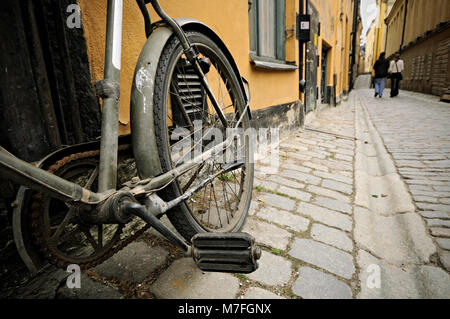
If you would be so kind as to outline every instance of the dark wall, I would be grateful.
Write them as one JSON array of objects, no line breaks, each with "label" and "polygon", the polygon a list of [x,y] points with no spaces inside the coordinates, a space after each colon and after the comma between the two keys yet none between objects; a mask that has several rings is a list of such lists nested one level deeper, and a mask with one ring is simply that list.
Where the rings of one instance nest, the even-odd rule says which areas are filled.
[{"label": "dark wall", "polygon": [[[100,135],[100,113],[99,102],[96,96],[91,82],[87,51],[82,28],[69,29],[66,25],[66,19],[70,13],[66,12],[67,6],[77,0],[11,0],[0,2],[0,145],[18,157],[27,161],[37,161],[49,153],[62,147],[94,139]],[[11,218],[12,206],[18,187],[0,176],[0,278],[3,284],[3,275],[9,276],[8,267],[16,269],[21,263],[12,240]]]},{"label": "dark wall", "polygon": [[75,0],[19,0],[2,2],[0,6],[0,68],[0,105],[1,109],[0,128],[0,143],[14,154],[28,161],[34,161],[39,159],[50,151],[57,149],[65,145],[70,145],[94,139],[100,134],[100,117],[99,104],[91,82],[87,51],[82,28],[69,29],[66,25],[66,20],[69,14],[65,11],[69,4],[76,3]]},{"label": "dark wall", "polygon": [[0,71],[0,145],[26,160],[37,160],[51,150],[44,125],[32,67],[29,50],[20,8],[19,1],[3,1],[0,8]]},{"label": "dark wall", "polygon": [[33,1],[37,27],[39,31],[39,39],[42,45],[42,50],[49,82],[51,94],[58,125],[58,130],[62,144],[70,145],[90,140],[100,135],[100,112],[99,103],[94,91],[91,79],[86,45],[82,28],[68,28],[65,23],[70,13],[66,12],[67,6],[77,2],[73,0],[40,0]]}]

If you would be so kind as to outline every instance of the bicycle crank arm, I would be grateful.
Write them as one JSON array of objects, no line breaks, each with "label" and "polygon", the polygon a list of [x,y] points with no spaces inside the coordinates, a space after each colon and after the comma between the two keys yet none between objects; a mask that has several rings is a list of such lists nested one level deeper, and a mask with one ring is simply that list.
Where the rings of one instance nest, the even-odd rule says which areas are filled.
[{"label": "bicycle crank arm", "polygon": [[185,253],[190,254],[190,246],[185,243],[184,240],[172,231],[166,226],[149,210],[145,207],[137,203],[129,201],[123,202],[120,208],[124,214],[136,215],[153,227],[162,235],[171,242],[181,248]]},{"label": "bicycle crank arm", "polygon": [[250,234],[244,233],[201,233],[193,236],[191,245],[188,245],[182,238],[172,231],[165,225],[149,210],[136,202],[126,201],[121,204],[122,213],[135,215],[141,218],[151,226],[155,228],[158,232],[171,242],[179,247],[184,251],[186,256],[191,256],[199,268],[204,271],[217,272],[244,273],[250,273],[256,270],[259,266],[257,261],[261,256],[261,249],[255,244],[255,240]]}]

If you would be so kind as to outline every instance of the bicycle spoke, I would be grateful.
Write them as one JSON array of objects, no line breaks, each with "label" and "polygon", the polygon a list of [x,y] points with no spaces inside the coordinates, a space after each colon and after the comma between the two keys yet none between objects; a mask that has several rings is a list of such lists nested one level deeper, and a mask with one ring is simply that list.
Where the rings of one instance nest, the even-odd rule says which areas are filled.
[{"label": "bicycle spoke", "polygon": [[51,240],[56,241],[60,236],[63,231],[72,218],[74,214],[75,210],[73,207],[70,207],[69,210],[61,223],[57,228],[56,230],[50,238]]},{"label": "bicycle spoke", "polygon": [[[204,187],[204,193],[202,202],[202,206],[205,202],[206,194],[207,187]],[[205,214],[205,210],[203,206],[201,208],[202,210],[201,219],[203,222],[203,217]]]},{"label": "bicycle spoke", "polygon": [[187,191],[192,184],[199,173],[204,166],[205,164],[205,162],[201,164],[197,170],[193,175],[188,182],[188,183],[183,186],[183,193]]},{"label": "bicycle spoke", "polygon": [[61,243],[65,242],[69,239],[72,239],[74,236],[75,235],[79,233],[82,233],[82,231],[78,225],[76,228],[66,233],[59,237],[59,243]]},{"label": "bicycle spoke", "polygon": [[[228,195],[225,188],[225,182],[222,180],[221,180],[223,192],[223,195],[225,198],[226,203],[228,203],[228,207],[231,215],[232,218],[233,216],[233,212],[231,206],[231,205],[228,199]],[[226,214],[228,223],[230,222],[228,214]]]},{"label": "bicycle spoke", "polygon": [[99,171],[99,165],[97,165],[91,175],[89,176],[88,180],[84,186],[84,188],[89,190],[95,180],[98,175]]},{"label": "bicycle spoke", "polygon": [[103,224],[98,224],[97,226],[97,230],[98,244],[101,249],[103,246]]},{"label": "bicycle spoke", "polygon": [[218,205],[216,196],[213,183],[211,183],[212,190],[214,198],[214,199],[216,206],[217,213],[220,225],[220,227],[223,227],[220,216],[219,205]]},{"label": "bicycle spoke", "polygon": [[84,228],[83,226],[82,231],[83,233],[86,237],[94,249],[95,250],[99,249],[100,248],[98,244],[93,237],[88,228]]},{"label": "bicycle spoke", "polygon": [[[232,200],[229,198],[229,194],[226,188],[227,183],[224,182],[223,185],[223,189],[226,199],[227,202],[229,207],[230,212],[232,219],[234,216],[234,210],[236,210],[232,208],[231,205]],[[233,199],[234,199],[233,201],[237,199],[237,198],[236,194]]]}]

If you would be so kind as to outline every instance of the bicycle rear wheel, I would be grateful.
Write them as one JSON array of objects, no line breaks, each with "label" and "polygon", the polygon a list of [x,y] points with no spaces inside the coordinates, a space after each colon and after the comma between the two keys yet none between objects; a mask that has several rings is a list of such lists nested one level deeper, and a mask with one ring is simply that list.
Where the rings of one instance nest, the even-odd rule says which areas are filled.
[{"label": "bicycle rear wheel", "polygon": [[[226,130],[192,67],[186,58],[179,40],[174,35],[165,46],[159,62],[155,80],[154,111],[155,132],[162,169],[166,172],[189,160],[227,138]],[[158,194],[166,201],[182,195],[186,190],[198,184],[209,176],[219,174],[217,178],[188,200],[174,208],[167,214],[171,222],[180,233],[188,240],[194,235],[200,232],[238,232],[242,227],[246,218],[251,199],[253,183],[253,164],[251,160],[250,140],[247,136],[233,143],[224,153],[238,159],[243,164],[239,168],[228,173],[220,173],[228,161],[222,156],[217,156],[180,177]],[[210,38],[200,32],[187,32],[188,39],[199,49],[202,68],[207,75],[208,82],[224,114],[229,128],[237,127],[238,120],[242,118],[238,128],[245,132],[250,126],[250,121],[246,111],[244,115],[245,101],[237,77],[223,52]]]}]

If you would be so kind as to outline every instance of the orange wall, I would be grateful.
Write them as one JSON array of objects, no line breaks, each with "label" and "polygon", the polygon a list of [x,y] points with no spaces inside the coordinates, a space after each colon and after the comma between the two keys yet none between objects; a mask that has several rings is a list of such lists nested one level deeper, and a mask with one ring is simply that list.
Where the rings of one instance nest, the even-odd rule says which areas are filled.
[{"label": "orange wall", "polygon": [[[272,71],[256,69],[250,64],[249,54],[250,50],[249,45],[248,2],[240,0],[223,1],[219,0],[188,0],[184,1],[172,0],[165,0],[160,2],[164,10],[173,17],[190,17],[200,20],[209,26],[221,37],[234,57],[242,74],[250,82],[252,101],[252,110],[254,110],[295,101],[299,99],[298,84],[298,71]],[[121,96],[119,120],[120,124],[120,133],[127,133],[129,129],[129,111],[130,91],[135,64],[145,41],[144,22],[138,7],[135,1],[124,0],[122,53],[121,88]],[[90,62],[92,78],[94,82],[103,78],[104,50],[106,22],[106,0],[79,0]],[[297,0],[286,0],[286,21],[287,29],[291,28],[294,23],[298,4]],[[298,45],[295,37],[286,40],[286,57],[288,61],[294,61],[298,64]],[[149,4],[148,6],[153,21],[159,20]]]},{"label": "orange wall", "polygon": [[[333,85],[333,75],[337,74],[336,92],[337,96],[341,95],[344,90],[348,90],[349,76],[348,72],[350,63],[351,38],[350,34],[352,30],[353,16],[353,2],[350,0],[337,1],[323,0],[311,0],[311,2],[319,12],[319,20],[321,23],[321,34],[318,41],[318,48],[319,54],[321,57],[323,42],[331,47],[328,64],[327,81],[327,85]],[[321,80],[321,72],[318,72],[318,84]],[[321,66],[319,62],[319,71],[321,70]],[[359,45],[359,37],[356,44]]]}]

